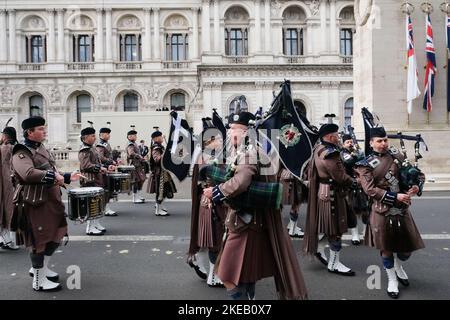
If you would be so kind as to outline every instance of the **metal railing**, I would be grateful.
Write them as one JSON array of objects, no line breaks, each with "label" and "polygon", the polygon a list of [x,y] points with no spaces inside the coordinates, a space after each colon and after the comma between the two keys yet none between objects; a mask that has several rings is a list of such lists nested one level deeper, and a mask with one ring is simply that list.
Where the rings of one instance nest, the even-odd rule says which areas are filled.
[{"label": "metal railing", "polygon": [[120,62],[115,64],[116,65],[116,69],[121,70],[135,70],[142,69],[142,62]]},{"label": "metal railing", "polygon": [[341,56],[341,62],[345,64],[352,64],[353,62],[353,56]]},{"label": "metal railing", "polygon": [[248,56],[225,56],[224,58],[224,62],[228,64],[247,64],[248,62]]},{"label": "metal railing", "polygon": [[18,67],[19,71],[40,71],[45,70],[46,63],[27,63],[25,64],[19,64]]},{"label": "metal railing", "polygon": [[285,63],[292,64],[304,64],[305,62],[305,58],[306,57],[297,55],[293,55],[291,56],[284,56]]},{"label": "metal railing", "polygon": [[66,64],[67,68],[67,70],[73,71],[86,70],[94,70],[95,66],[96,65],[92,62],[72,62],[74,63],[70,63]]},{"label": "metal railing", "polygon": [[190,66],[190,62],[188,61],[163,61],[163,68],[166,69],[188,69]]}]

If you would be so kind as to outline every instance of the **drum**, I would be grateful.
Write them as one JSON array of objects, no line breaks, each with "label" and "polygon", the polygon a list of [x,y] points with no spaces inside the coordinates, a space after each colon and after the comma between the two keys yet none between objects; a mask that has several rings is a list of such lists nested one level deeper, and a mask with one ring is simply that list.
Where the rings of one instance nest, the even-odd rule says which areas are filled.
[{"label": "drum", "polygon": [[103,188],[97,187],[86,187],[84,188],[77,188],[68,190],[68,217],[70,220],[84,222],[88,220],[96,219],[101,217],[104,215],[105,209],[106,204],[105,203],[104,194],[105,192]]},{"label": "drum", "polygon": [[131,191],[131,175],[128,173],[108,173],[107,176],[107,185],[108,191],[114,195],[117,195],[121,193],[130,193]]},{"label": "drum", "polygon": [[135,166],[133,165],[120,165],[117,167],[117,171],[121,173],[131,173],[135,171]]}]

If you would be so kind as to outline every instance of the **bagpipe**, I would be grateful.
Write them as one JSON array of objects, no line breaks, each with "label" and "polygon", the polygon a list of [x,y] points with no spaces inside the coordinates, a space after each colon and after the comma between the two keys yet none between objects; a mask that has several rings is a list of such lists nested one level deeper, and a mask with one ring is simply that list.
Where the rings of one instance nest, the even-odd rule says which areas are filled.
[{"label": "bagpipe", "polygon": [[363,159],[364,159],[365,156],[361,148],[354,132],[354,128],[350,125],[348,125],[347,128],[348,133],[351,137],[353,142],[354,148],[351,153],[351,155],[353,158],[352,163],[353,165],[357,162]]},{"label": "bagpipe", "polygon": [[[425,182],[424,175],[418,166],[418,160],[424,157],[420,153],[420,146],[422,142],[428,152],[428,148],[420,134],[413,136],[403,135],[400,131],[395,135],[388,135],[388,138],[399,139],[400,141],[401,151],[404,157],[404,159],[401,164],[398,160],[396,162],[399,167],[399,181],[400,191],[407,192],[412,186],[417,185],[419,188],[418,196],[422,196],[423,187]],[[408,159],[404,140],[410,140],[415,141],[414,147],[415,151],[415,158],[413,163]]]},{"label": "bagpipe", "polygon": [[[280,209],[282,201],[283,188],[281,183],[277,183],[256,181],[252,181],[246,192],[243,193],[237,196],[226,200],[229,206],[234,209]],[[217,185],[225,182],[231,178],[233,174],[232,170],[214,165],[209,165],[200,169],[199,175],[201,180],[209,180],[212,184]]]}]

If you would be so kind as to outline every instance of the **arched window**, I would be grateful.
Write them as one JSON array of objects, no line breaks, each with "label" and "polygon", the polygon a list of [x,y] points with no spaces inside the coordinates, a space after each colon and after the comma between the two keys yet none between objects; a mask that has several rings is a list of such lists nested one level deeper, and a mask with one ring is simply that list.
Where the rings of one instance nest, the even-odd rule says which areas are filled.
[{"label": "arched window", "polygon": [[353,108],[354,104],[353,102],[353,98],[350,98],[346,100],[344,107],[344,125],[346,129],[348,125],[351,125],[351,121],[353,114]]},{"label": "arched window", "polygon": [[139,99],[137,94],[130,92],[129,92],[124,95],[124,111],[127,112],[131,112],[138,111],[138,103]]},{"label": "arched window", "polygon": [[341,11],[339,15],[340,35],[340,52],[341,56],[353,56],[353,31],[355,27],[356,22],[355,22],[353,6],[348,6]]},{"label": "arched window", "polygon": [[188,59],[188,34],[172,34],[170,35],[166,35],[166,56],[168,61],[183,61]]},{"label": "arched window", "polygon": [[307,113],[305,105],[300,101],[299,100],[295,100],[294,103],[295,108],[296,106],[297,111],[301,113],[305,118],[307,117]]},{"label": "arched window", "polygon": [[80,123],[81,123],[81,114],[84,112],[91,112],[91,98],[89,95],[85,94],[80,94],[82,95],[78,95],[76,99],[77,117],[77,122]]},{"label": "arched window", "polygon": [[229,56],[243,56],[248,55],[248,40],[249,20],[249,16],[247,12],[244,8],[237,6],[229,8],[225,14],[225,54]]},{"label": "arched window", "polygon": [[185,108],[185,94],[181,93],[173,93],[170,97],[171,110],[172,109],[178,111],[183,111]]},{"label": "arched window", "polygon": [[289,6],[283,13],[283,30],[282,28],[283,36],[283,51],[284,55],[291,56],[304,55],[304,31],[306,28],[306,15],[303,10],[303,9],[297,6]]},{"label": "arched window", "polygon": [[240,96],[235,98],[231,101],[231,102],[229,106],[229,114],[234,113],[238,110],[243,111],[248,111],[248,105],[246,101],[246,97],[244,96]]},{"label": "arched window", "polygon": [[43,99],[41,95],[34,95],[29,98],[29,104],[30,116],[43,116]]}]

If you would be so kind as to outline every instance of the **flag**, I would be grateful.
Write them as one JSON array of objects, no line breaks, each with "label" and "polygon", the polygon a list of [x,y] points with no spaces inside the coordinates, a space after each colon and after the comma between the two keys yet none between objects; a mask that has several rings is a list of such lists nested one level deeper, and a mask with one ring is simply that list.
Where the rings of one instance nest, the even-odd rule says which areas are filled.
[{"label": "flag", "polygon": [[[308,120],[299,112],[295,109],[291,93],[290,81],[285,81],[281,86],[281,91],[273,102],[268,114],[258,126],[258,133],[270,142],[271,148],[277,153],[282,164],[288,170],[296,177],[301,180],[304,169],[306,165],[312,156],[312,150],[318,138],[318,131],[310,125]],[[276,137],[271,137],[274,129],[276,130]],[[275,148],[273,141],[278,141],[279,145]],[[264,129],[268,131],[260,131]]]},{"label": "flag", "polygon": [[[446,30],[447,58],[447,78],[448,79],[450,79],[450,15],[447,15],[446,18]],[[448,97],[449,97],[450,91],[450,82],[447,80],[447,96]],[[450,99],[448,98],[447,98],[447,111],[450,112]]]},{"label": "flag", "polygon": [[217,128],[219,130],[222,136],[223,145],[222,152],[222,163],[226,163],[226,149],[227,137],[226,128],[223,122],[223,120],[217,112],[216,109],[213,109],[212,123],[216,129]]},{"label": "flag", "polygon": [[410,15],[406,15],[406,41],[407,45],[408,67],[407,92],[407,110],[410,115],[412,111],[412,101],[420,96],[420,91],[418,85],[418,72],[414,46],[413,29],[412,23]]},{"label": "flag", "polygon": [[187,121],[179,116],[175,110],[170,113],[171,119],[170,134],[166,149],[163,156],[162,163],[164,169],[170,171],[177,177],[179,181],[183,181],[188,176],[194,148],[194,144],[192,130]]},{"label": "flag", "polygon": [[435,50],[433,39],[433,33],[432,28],[431,19],[429,14],[427,14],[426,21],[426,57],[427,61],[426,68],[425,83],[424,94],[425,92],[423,107],[427,112],[431,112],[432,108],[432,98],[434,94],[434,82],[437,71],[436,65]]},{"label": "flag", "polygon": [[363,107],[361,110],[364,124],[365,134],[365,155],[367,156],[371,154],[372,153],[372,149],[369,142],[370,140],[370,129],[374,127],[375,127],[375,121],[374,117],[370,111],[366,108]]}]

